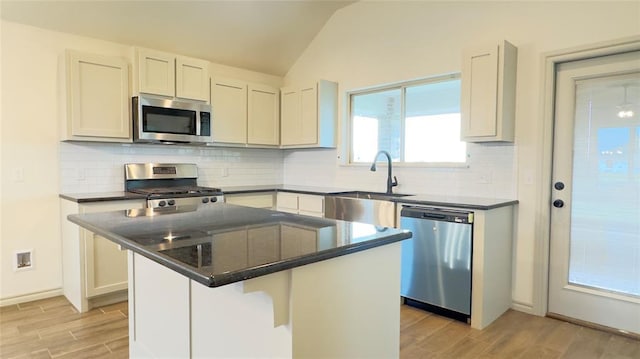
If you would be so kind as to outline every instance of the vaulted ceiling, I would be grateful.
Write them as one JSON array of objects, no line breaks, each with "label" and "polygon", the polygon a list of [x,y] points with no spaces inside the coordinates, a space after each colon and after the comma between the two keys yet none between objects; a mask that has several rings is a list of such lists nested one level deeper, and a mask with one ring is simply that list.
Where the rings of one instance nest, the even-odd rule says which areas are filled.
[{"label": "vaulted ceiling", "polygon": [[0,16],[5,20],[63,32],[81,35],[126,44],[161,50],[204,59],[218,63],[281,76],[286,73],[335,11],[354,2],[314,0],[294,1],[190,1],[95,1],[91,0],[73,1],[29,1],[1,0]]}]

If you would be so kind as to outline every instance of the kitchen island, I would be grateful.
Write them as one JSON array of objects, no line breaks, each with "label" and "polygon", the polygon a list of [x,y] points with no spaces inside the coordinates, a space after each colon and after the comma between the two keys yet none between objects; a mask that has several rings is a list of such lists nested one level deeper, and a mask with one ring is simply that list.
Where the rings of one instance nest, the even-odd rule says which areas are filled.
[{"label": "kitchen island", "polygon": [[129,251],[129,324],[131,357],[206,357],[351,358],[355,357],[382,358],[399,357],[399,332],[400,242],[412,235],[407,231],[224,204],[219,205],[158,210],[139,209],[68,216],[69,220],[118,244]]}]

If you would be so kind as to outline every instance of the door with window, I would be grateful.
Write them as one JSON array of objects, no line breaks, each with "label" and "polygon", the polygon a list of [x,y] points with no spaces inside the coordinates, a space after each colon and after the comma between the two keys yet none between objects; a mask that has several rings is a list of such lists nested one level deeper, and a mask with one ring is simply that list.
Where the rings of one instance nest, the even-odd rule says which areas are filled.
[{"label": "door with window", "polygon": [[549,294],[548,312],[634,333],[640,333],[640,77],[640,51],[564,63],[557,67],[556,80],[550,249]]}]

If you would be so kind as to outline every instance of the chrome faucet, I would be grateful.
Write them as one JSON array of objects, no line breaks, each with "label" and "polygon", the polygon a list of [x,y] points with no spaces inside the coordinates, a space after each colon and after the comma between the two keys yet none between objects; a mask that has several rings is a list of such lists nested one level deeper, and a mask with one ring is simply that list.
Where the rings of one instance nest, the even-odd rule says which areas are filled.
[{"label": "chrome faucet", "polygon": [[392,181],[392,161],[391,156],[387,151],[381,150],[376,155],[371,166],[370,170],[375,172],[376,170],[376,163],[377,159],[380,154],[384,154],[387,157],[388,165],[387,190],[386,191],[387,194],[392,194],[392,187],[394,187],[398,185],[397,179],[394,175]]}]

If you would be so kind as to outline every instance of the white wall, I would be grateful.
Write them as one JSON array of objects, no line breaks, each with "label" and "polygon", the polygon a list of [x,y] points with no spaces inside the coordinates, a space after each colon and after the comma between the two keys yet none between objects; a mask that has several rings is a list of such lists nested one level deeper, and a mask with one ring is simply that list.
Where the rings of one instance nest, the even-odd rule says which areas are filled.
[{"label": "white wall", "polygon": [[[59,143],[57,109],[58,104],[57,85],[58,57],[68,48],[91,53],[127,57],[132,65],[133,47],[89,38],[60,33],[3,21],[0,28],[1,35],[2,115],[0,138],[1,171],[0,238],[0,303],[55,293],[62,286],[61,249],[58,196],[60,192],[75,193],[123,190],[123,164],[129,162],[196,162],[201,168],[201,184],[212,186],[282,183],[282,152],[275,150],[230,149],[175,146],[69,143]],[[281,86],[282,78],[211,63],[211,74],[237,78],[277,86]],[[12,268],[14,250],[34,249],[34,269],[15,273]]]},{"label": "white wall", "polygon": [[[516,140],[514,145],[470,145],[470,167],[466,169],[398,168],[395,172],[401,185],[398,191],[412,193],[440,193],[515,198],[519,201],[515,258],[513,300],[519,309],[540,313],[543,304],[534,285],[534,248],[539,236],[547,228],[536,228],[541,175],[537,169],[551,164],[541,164],[542,140],[542,55],[551,51],[640,34],[640,2],[634,2],[423,2],[396,1],[388,2],[365,2],[356,3],[338,11],[328,22],[285,77],[285,85],[324,79],[336,81],[340,83],[341,119],[345,117],[345,91],[386,83],[460,71],[462,50],[475,44],[505,39],[518,46],[518,63],[516,125]],[[337,158],[343,152],[332,150],[287,151],[284,162],[285,183],[349,186],[361,184],[368,189],[381,190],[385,188],[385,170],[372,175],[366,167],[340,166]],[[315,168],[311,163],[321,163],[323,167]],[[489,176],[491,183],[482,183]]]}]

